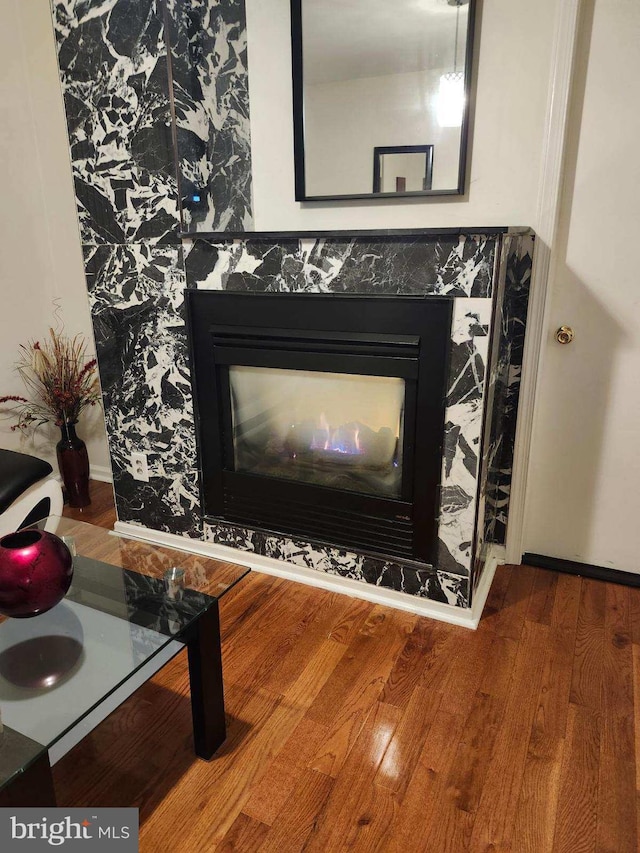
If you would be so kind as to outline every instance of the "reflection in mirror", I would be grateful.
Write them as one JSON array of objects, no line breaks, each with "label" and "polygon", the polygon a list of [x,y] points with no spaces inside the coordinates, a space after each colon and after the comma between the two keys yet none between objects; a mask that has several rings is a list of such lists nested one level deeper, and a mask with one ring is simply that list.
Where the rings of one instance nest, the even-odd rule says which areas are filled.
[{"label": "reflection in mirror", "polygon": [[[475,0],[341,0],[291,0],[296,174],[296,200],[305,200],[377,196],[458,194],[463,193]],[[380,164],[380,189],[371,189],[371,151],[389,151]],[[401,165],[398,159],[405,152],[408,159]]]},{"label": "reflection in mirror", "polygon": [[433,155],[433,145],[424,146],[404,146],[378,147],[374,148],[373,193],[398,193],[432,189]]}]

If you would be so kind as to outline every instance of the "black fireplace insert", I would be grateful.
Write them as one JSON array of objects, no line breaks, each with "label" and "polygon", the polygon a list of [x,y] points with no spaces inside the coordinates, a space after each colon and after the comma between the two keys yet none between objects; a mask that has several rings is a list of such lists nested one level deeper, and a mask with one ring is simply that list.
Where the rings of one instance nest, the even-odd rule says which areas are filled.
[{"label": "black fireplace insert", "polygon": [[265,294],[188,290],[187,301],[204,510],[207,519],[228,522],[382,556],[433,563],[435,559],[438,495],[440,480],[447,367],[453,299],[446,297],[382,297],[276,293]]}]

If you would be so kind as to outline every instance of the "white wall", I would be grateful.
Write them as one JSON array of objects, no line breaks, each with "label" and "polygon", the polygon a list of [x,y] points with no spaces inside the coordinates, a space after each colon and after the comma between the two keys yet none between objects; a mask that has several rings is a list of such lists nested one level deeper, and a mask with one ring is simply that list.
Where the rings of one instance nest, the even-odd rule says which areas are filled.
[{"label": "white wall", "polygon": [[[307,136],[305,148],[306,187],[309,195],[371,193],[373,182],[373,151],[375,146],[434,145],[433,189],[452,189],[458,185],[458,153],[460,146],[460,128],[443,128],[439,126],[436,113],[437,100],[433,93],[438,93],[441,70],[406,73],[305,86],[305,125]],[[411,187],[422,187],[425,159],[421,157],[416,181]],[[425,93],[431,94],[425,104]]]},{"label": "white wall", "polygon": [[471,175],[467,197],[460,200],[357,201],[345,203],[295,203],[294,194],[289,0],[246,0],[255,216],[256,230],[292,230],[513,225],[534,225],[554,25],[558,0],[537,0],[534,11],[528,0],[484,0],[482,13],[475,126],[471,150]]},{"label": "white wall", "polygon": [[[24,394],[25,389],[13,370],[20,343],[46,335],[53,318],[53,300],[59,300],[63,322],[69,334],[82,333],[88,340],[91,353],[94,349],[75,206],[62,97],[59,84],[49,0],[0,0],[0,176],[3,249],[0,253],[0,283],[4,305],[0,314],[0,394]],[[56,430],[41,429],[34,439],[24,440],[9,428],[12,421],[0,420],[0,447],[35,453],[55,461]],[[78,431],[87,443],[91,464],[107,470],[109,463],[102,412],[95,407],[82,421]]]},{"label": "white wall", "polygon": [[[568,138],[566,178],[562,199],[560,232],[556,247],[546,348],[536,404],[537,412],[526,508],[525,546],[527,551],[640,573],[639,543],[640,495],[640,453],[637,446],[640,417],[640,282],[638,278],[638,237],[640,233],[640,158],[637,151],[640,132],[640,3],[627,0],[585,0]],[[563,347],[553,341],[553,331],[564,322],[574,327],[575,342]]]}]

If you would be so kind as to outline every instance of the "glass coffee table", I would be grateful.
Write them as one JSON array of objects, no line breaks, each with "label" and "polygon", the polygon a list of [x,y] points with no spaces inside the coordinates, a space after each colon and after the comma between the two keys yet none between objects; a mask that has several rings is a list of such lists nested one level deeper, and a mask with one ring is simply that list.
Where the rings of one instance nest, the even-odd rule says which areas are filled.
[{"label": "glass coffee table", "polygon": [[188,658],[195,754],[209,760],[226,738],[218,600],[251,571],[246,567],[224,563],[197,555],[124,538],[102,528],[65,518],[50,517],[35,525],[63,537],[75,555],[73,582],[63,601],[46,613],[28,619],[0,619],[0,713],[4,729],[0,738],[0,806],[38,806],[55,805],[51,766],[186,646]]}]

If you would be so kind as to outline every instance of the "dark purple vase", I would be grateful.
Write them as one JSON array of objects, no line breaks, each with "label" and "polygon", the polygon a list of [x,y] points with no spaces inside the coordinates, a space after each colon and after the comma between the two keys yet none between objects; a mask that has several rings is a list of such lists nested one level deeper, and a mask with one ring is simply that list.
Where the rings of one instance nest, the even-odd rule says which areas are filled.
[{"label": "dark purple vase", "polygon": [[26,529],[0,538],[0,613],[12,617],[27,617],[36,616],[54,607],[65,595],[71,583],[73,572],[73,562],[68,548],[60,538],[49,532],[33,529]]},{"label": "dark purple vase", "polygon": [[89,493],[89,462],[85,442],[76,435],[74,423],[66,423],[61,426],[61,439],[56,446],[58,464],[63,481],[69,505],[76,508],[86,507],[91,503]]}]

